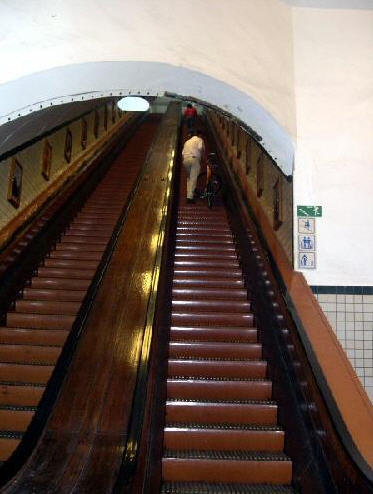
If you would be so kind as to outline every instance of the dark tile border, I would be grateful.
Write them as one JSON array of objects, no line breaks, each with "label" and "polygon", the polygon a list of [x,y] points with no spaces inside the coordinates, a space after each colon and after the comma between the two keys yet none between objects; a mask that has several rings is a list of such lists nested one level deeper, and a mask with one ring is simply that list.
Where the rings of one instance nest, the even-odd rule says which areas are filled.
[{"label": "dark tile border", "polygon": [[373,295],[373,286],[323,286],[311,285],[310,288],[314,294],[335,294],[356,295]]}]

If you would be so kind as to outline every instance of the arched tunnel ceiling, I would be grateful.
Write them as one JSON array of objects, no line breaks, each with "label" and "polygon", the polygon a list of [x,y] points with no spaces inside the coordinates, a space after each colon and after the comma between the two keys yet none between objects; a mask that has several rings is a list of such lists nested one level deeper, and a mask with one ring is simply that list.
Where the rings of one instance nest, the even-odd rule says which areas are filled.
[{"label": "arched tunnel ceiling", "polygon": [[277,121],[258,103],[245,93],[228,84],[196,71],[163,63],[151,62],[124,62],[103,62],[85,63],[58,67],[21,78],[0,86],[0,124],[10,125],[11,121],[38,111],[42,108],[65,104],[72,101],[94,100],[98,98],[131,94],[137,94],[145,96],[161,96],[168,93],[195,99],[203,103],[217,107],[237,118],[254,131],[260,143],[287,176],[291,175],[293,170],[294,148],[291,137]]},{"label": "arched tunnel ceiling", "polygon": [[111,98],[102,98],[86,101],[79,101],[72,103],[61,104],[57,106],[52,106],[38,111],[34,111],[29,114],[6,123],[0,126],[0,157],[12,150],[31,140],[47,133],[65,123],[73,120],[84,114],[89,112],[106,101],[111,100]]}]

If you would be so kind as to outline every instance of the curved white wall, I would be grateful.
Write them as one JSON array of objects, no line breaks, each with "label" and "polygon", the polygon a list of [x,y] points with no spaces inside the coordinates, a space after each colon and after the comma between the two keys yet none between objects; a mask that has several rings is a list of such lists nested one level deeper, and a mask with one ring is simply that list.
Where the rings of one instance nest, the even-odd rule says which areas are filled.
[{"label": "curved white wall", "polygon": [[373,16],[373,10],[328,10],[295,8],[293,12],[294,20],[295,89],[298,134],[294,178],[294,204],[323,205],[323,217],[317,220],[317,270],[307,272],[307,280],[314,285],[373,285],[373,266],[372,257],[373,235]]},{"label": "curved white wall", "polygon": [[[243,120],[263,137],[263,144],[288,175],[293,168],[293,143],[296,147],[294,182],[294,204],[323,205],[324,215],[317,223],[317,270],[304,272],[312,284],[373,285],[373,265],[371,261],[372,229],[373,98],[373,10],[357,10],[369,5],[369,0],[227,0],[43,0],[13,0],[0,2],[1,56],[0,89],[0,118],[6,119],[47,104],[128,91],[155,94],[169,91],[197,98],[220,107]],[[335,7],[357,7],[347,10]]]},{"label": "curved white wall", "polygon": [[[194,97],[217,105],[238,117],[256,130],[263,139],[262,143],[287,174],[291,174],[293,162],[293,140],[295,136],[295,119],[293,85],[291,16],[290,8],[278,0],[232,0],[228,3],[222,0],[137,0],[133,2],[121,0],[102,1],[98,0],[41,0],[30,2],[26,0],[15,0],[0,4],[2,69],[0,75],[0,83],[6,83],[0,98],[0,116],[14,118],[30,104],[58,102],[57,97],[66,102],[66,97],[87,92],[110,94],[110,90],[122,89],[154,94],[167,90]],[[36,75],[30,79],[23,78],[31,74]]]}]

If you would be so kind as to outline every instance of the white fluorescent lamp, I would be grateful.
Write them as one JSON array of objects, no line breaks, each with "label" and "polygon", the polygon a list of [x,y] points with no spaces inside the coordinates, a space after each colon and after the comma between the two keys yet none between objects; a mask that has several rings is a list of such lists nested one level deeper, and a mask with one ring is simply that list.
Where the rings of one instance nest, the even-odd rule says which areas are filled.
[{"label": "white fluorescent lamp", "polygon": [[117,102],[117,106],[123,111],[127,111],[134,112],[134,111],[143,112],[148,111],[150,106],[148,101],[143,98],[139,97],[132,96],[128,96],[121,99]]}]

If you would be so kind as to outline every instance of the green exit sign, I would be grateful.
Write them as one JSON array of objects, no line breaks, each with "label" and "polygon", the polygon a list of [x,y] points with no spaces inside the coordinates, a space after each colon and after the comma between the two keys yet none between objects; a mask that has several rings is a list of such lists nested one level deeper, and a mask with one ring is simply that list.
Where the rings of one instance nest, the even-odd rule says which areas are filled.
[{"label": "green exit sign", "polygon": [[297,206],[297,216],[300,217],[322,217],[322,206]]}]

